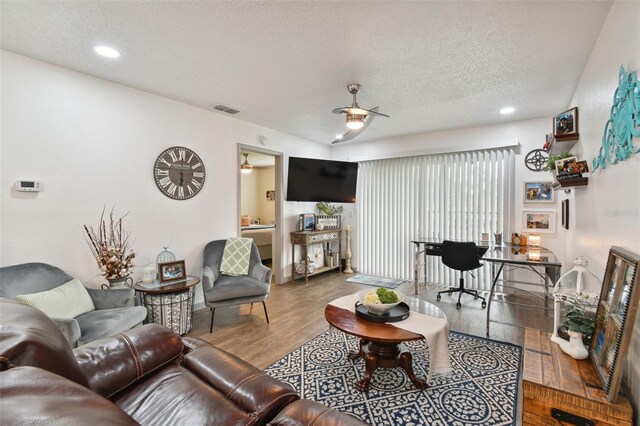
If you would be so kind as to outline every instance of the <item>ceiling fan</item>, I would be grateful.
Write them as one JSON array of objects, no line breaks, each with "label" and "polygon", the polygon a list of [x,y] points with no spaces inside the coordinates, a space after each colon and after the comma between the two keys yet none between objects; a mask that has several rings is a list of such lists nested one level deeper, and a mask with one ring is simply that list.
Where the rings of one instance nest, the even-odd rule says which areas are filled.
[{"label": "ceiling fan", "polygon": [[335,144],[351,140],[360,134],[373,120],[377,116],[389,117],[388,115],[378,112],[378,107],[377,106],[371,109],[365,109],[360,107],[357,103],[356,97],[361,87],[361,84],[351,84],[347,86],[348,91],[353,95],[353,101],[352,105],[348,107],[336,108],[332,112],[336,114],[346,114],[346,125],[350,130],[343,135],[332,142],[332,144]]}]

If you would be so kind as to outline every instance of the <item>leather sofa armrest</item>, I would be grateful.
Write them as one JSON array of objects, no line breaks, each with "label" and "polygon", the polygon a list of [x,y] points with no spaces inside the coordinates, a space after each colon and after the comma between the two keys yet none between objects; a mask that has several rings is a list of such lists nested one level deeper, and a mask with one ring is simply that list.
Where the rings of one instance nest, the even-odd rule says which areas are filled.
[{"label": "leather sofa armrest", "polygon": [[97,426],[137,425],[138,423],[113,403],[88,389],[61,376],[36,367],[16,367],[2,373],[2,380],[0,380],[0,412],[1,424],[6,425],[34,425],[38,424],[63,425],[74,425],[89,424]]},{"label": "leather sofa armrest", "polygon": [[182,362],[183,366],[213,387],[246,412],[250,413],[257,418],[255,424],[265,424],[287,405],[299,399],[298,393],[289,385],[269,376],[261,370],[239,358],[200,339],[187,337],[183,339],[186,349]]},{"label": "leather sofa armrest", "polygon": [[157,324],[147,324],[118,334],[112,337],[91,342],[74,350],[77,361],[88,380],[91,389],[103,396],[109,398],[128,387],[149,374],[180,358],[184,348],[180,336],[164,326]]},{"label": "leather sofa armrest", "polygon": [[96,310],[126,307],[131,307],[135,306],[135,291],[131,288],[115,288],[106,290],[87,288],[87,290],[95,306]]},{"label": "leather sofa armrest", "polygon": [[60,330],[69,343],[72,348],[76,347],[78,341],[81,336],[81,332],[80,327],[78,321],[74,319],[60,318],[50,318]]},{"label": "leather sofa armrest", "polygon": [[254,266],[249,275],[253,278],[261,282],[269,284],[271,283],[272,270],[265,266],[258,263],[254,265]]},{"label": "leather sofa armrest", "polygon": [[320,426],[367,426],[368,424],[349,414],[343,413],[313,401],[307,400],[298,400],[284,408],[272,421],[268,423],[268,426],[305,426],[309,425]]}]

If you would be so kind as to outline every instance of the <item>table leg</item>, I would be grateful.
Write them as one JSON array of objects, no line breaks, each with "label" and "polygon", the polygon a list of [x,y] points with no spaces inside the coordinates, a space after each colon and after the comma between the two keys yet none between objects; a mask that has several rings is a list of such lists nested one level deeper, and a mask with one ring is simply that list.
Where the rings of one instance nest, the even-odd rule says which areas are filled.
[{"label": "table leg", "polygon": [[423,258],[424,278],[424,282],[425,288],[427,285],[427,249],[426,242],[423,246]]},{"label": "table leg", "polygon": [[369,383],[372,377],[373,373],[377,368],[377,364],[378,358],[376,354],[370,352],[364,354],[365,366],[366,366],[365,371],[364,377],[360,381],[356,382],[356,388],[361,391],[368,391]]},{"label": "table leg", "polygon": [[497,272],[493,278],[491,289],[487,305],[486,328],[486,337],[489,337],[490,329],[490,317],[492,301],[495,293],[495,288],[499,277],[501,273],[505,263],[501,263],[499,268]]},{"label": "table leg", "polygon": [[418,288],[419,274],[418,270],[419,258],[419,243],[415,241],[414,246],[415,244],[414,265],[414,291],[415,295],[418,295]]},{"label": "table leg", "polygon": [[349,359],[356,360],[364,356],[365,352],[363,348],[369,343],[369,341],[362,339],[361,339],[359,343],[359,350],[355,352],[350,352],[348,355]]},{"label": "table leg", "polygon": [[413,370],[412,365],[412,353],[408,352],[403,352],[400,356],[400,365],[405,371],[408,377],[417,389],[422,389],[427,388],[427,382],[425,379],[416,377]]}]

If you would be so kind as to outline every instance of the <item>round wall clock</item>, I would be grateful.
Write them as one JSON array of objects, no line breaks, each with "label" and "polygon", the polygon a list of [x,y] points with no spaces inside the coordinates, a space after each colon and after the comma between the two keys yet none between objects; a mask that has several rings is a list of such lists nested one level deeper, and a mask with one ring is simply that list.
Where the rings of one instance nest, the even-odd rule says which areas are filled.
[{"label": "round wall clock", "polygon": [[166,149],[157,158],[154,165],[154,179],[159,190],[168,197],[178,200],[185,200],[193,197],[201,190],[204,185],[205,179],[205,168],[203,163],[199,156],[191,150],[184,147],[177,146]]}]

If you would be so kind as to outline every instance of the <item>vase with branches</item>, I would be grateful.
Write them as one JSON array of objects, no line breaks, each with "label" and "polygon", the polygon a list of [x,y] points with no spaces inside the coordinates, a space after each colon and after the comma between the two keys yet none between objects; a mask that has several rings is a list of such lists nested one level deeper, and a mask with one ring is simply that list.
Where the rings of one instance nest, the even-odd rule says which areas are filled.
[{"label": "vase with branches", "polygon": [[130,234],[124,230],[122,221],[128,214],[116,219],[114,216],[114,208],[112,208],[107,218],[105,218],[106,205],[103,210],[97,227],[84,225],[84,229],[86,234],[86,239],[90,249],[95,258],[101,273],[108,281],[121,281],[127,279],[133,271],[134,265],[133,260],[136,254],[131,247],[132,243]]}]

